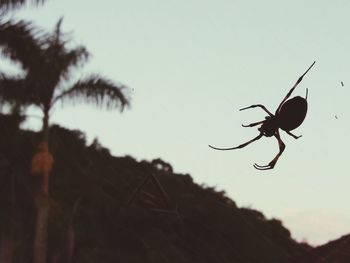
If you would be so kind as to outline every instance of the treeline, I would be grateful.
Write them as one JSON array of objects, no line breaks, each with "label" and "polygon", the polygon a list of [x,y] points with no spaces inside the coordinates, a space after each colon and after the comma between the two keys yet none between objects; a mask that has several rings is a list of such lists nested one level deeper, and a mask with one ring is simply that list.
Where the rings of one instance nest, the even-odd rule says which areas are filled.
[{"label": "treeline", "polygon": [[137,161],[131,157],[114,157],[95,140],[91,145],[86,145],[85,136],[79,131],[72,131],[56,126],[51,127],[49,146],[55,158],[52,170],[50,185],[51,192],[50,199],[38,198],[36,192],[40,190],[40,178],[30,173],[31,160],[41,139],[41,135],[35,132],[19,130],[10,130],[12,117],[2,115],[0,119],[1,130],[0,137],[0,214],[1,236],[13,241],[13,262],[31,262],[33,255],[32,248],[37,204],[48,207],[50,212],[48,231],[48,262],[207,262],[271,262],[281,262],[309,250],[308,246],[296,242],[292,239],[289,231],[276,219],[268,220],[261,212],[246,208],[240,208],[222,191],[194,183],[190,175],[174,173],[170,164],[158,159],[151,161]]}]

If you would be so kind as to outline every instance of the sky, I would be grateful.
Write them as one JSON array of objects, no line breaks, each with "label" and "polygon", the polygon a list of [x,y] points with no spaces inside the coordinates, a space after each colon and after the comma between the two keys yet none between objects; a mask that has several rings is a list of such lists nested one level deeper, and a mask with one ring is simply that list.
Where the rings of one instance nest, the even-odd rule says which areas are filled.
[{"label": "sky", "polygon": [[[346,0],[279,1],[223,0],[210,1],[186,0],[107,0],[101,1],[79,0],[48,0],[39,8],[29,7],[13,13],[12,17],[32,20],[41,27],[51,31],[59,18],[63,17],[62,30],[72,33],[71,45],[85,45],[93,57],[76,77],[85,76],[89,73],[99,73],[130,88],[131,107],[123,112],[101,110],[85,105],[57,105],[52,114],[52,122],[73,129],[80,129],[86,133],[88,142],[96,138],[116,156],[130,155],[139,160],[161,158],[171,164],[177,173],[190,173],[195,181],[222,190],[240,206],[249,207],[262,211],[268,218],[277,217],[291,231],[294,238],[317,245],[350,233],[349,187],[350,183],[347,152],[350,147],[350,107],[348,103],[350,96],[350,27],[350,2]],[[286,150],[273,170],[259,171],[253,168],[254,162],[263,165],[271,161],[278,151],[276,138],[263,138],[245,148],[231,151],[216,151],[209,148],[208,144],[220,147],[234,147],[259,135],[256,127],[244,128],[240,125],[263,120],[266,114],[260,109],[237,110],[260,102],[273,112],[298,78],[314,61],[315,65],[292,94],[304,97],[308,87],[308,111],[304,123],[293,132],[304,137],[296,140],[282,132],[281,136],[286,145]],[[33,129],[40,128],[39,120],[32,117],[26,126]]]}]

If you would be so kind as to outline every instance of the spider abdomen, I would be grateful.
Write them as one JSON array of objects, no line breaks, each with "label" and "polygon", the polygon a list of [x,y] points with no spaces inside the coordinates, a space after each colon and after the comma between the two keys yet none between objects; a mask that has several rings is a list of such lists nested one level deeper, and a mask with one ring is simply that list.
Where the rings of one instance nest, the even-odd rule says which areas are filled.
[{"label": "spider abdomen", "polygon": [[307,111],[307,101],[306,99],[299,96],[297,96],[285,102],[277,113],[276,116],[278,120],[278,124],[281,129],[286,131],[290,131],[300,126],[303,121],[304,121]]}]

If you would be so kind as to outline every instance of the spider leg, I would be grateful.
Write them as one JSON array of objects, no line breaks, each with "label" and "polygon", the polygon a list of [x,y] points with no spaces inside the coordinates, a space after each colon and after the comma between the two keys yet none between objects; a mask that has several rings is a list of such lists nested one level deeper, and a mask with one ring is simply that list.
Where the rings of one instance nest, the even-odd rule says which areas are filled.
[{"label": "spider leg", "polygon": [[264,122],[265,122],[265,120],[263,121],[258,121],[260,122],[253,123],[246,125],[242,124],[242,127],[253,127],[263,123]]},{"label": "spider leg", "polygon": [[291,95],[294,90],[302,80],[303,78],[314,65],[316,61],[315,60],[309,68],[308,68],[304,74],[300,76],[294,85],[287,94],[282,101],[278,107],[276,111],[276,113],[279,112],[283,104]]},{"label": "spider leg", "polygon": [[278,130],[275,135],[276,138],[278,142],[279,146],[279,152],[275,157],[269,164],[265,165],[259,165],[255,163],[253,167],[259,170],[266,170],[273,169],[279,158],[282,154],[285,148],[285,145],[281,139]]},{"label": "spider leg", "polygon": [[239,111],[246,110],[246,109],[259,107],[261,108],[267,113],[271,116],[273,116],[273,114],[268,110],[267,109],[264,105],[258,104],[254,104],[256,105],[252,105],[241,109],[239,109]]},{"label": "spider leg", "polygon": [[302,135],[298,136],[294,134],[289,131],[285,131],[286,133],[296,139],[300,139],[298,138],[302,137]]},{"label": "spider leg", "polygon": [[228,148],[219,148],[209,145],[207,145],[213,149],[218,150],[230,150],[242,148],[255,141],[260,139],[263,135],[261,132],[259,135],[251,140],[236,147]]}]

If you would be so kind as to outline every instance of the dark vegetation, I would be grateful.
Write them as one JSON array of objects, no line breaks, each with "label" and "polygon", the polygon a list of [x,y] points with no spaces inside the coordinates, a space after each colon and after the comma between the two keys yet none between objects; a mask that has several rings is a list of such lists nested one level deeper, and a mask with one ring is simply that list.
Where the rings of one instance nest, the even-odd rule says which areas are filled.
[{"label": "dark vegetation", "polygon": [[[316,248],[297,242],[291,238],[290,232],[276,219],[267,220],[261,212],[246,208],[240,208],[222,191],[194,183],[190,175],[174,173],[171,165],[160,159],[149,161],[137,161],[131,157],[114,157],[96,140],[88,146],[83,133],[49,125],[49,111],[58,100],[79,101],[121,110],[130,103],[124,87],[96,74],[76,81],[73,86],[62,88],[61,82],[72,78],[71,69],[82,66],[89,56],[86,47],[66,48],[70,38],[60,30],[61,19],[52,33],[44,32],[30,21],[5,20],[4,15],[28,3],[41,4],[44,0],[0,0],[0,46],[2,54],[20,65],[24,73],[16,76],[0,71],[0,109],[7,108],[11,115],[0,114],[0,263],[32,263],[153,262],[174,262],[287,263],[350,262],[350,241],[349,236]],[[38,106],[42,111],[43,130],[39,133],[18,129],[25,119],[27,106]]]},{"label": "dark vegetation", "polygon": [[[89,57],[89,53],[84,46],[68,47],[70,36],[61,31],[62,18],[58,20],[53,32],[45,33],[30,22],[22,21],[12,21],[2,22],[0,16],[0,46],[2,54],[18,64],[23,73],[15,75],[0,71],[0,110],[7,107],[14,118],[14,125],[18,126],[25,117],[28,106],[33,106],[40,110],[42,114],[41,140],[37,142],[31,161],[30,173],[36,176],[35,188],[33,192],[36,210],[36,226],[34,231],[33,262],[38,263],[47,263],[47,246],[48,227],[50,223],[49,212],[51,208],[51,196],[50,181],[52,165],[55,161],[49,142],[49,135],[51,110],[58,101],[75,103],[83,102],[106,108],[123,110],[125,106],[130,105],[126,87],[96,73],[76,80],[76,70],[85,64]],[[6,251],[7,256],[2,256],[1,262],[12,262],[14,243],[13,238],[4,236],[0,245],[2,251]],[[23,5],[26,1],[14,0],[0,2],[0,11],[5,13],[14,8]],[[72,247],[67,252],[67,257],[71,259]],[[7,230],[12,233],[14,225]]]},{"label": "dark vegetation", "polygon": [[[36,132],[17,130],[17,120],[5,115],[0,117],[0,234],[14,239],[14,262],[29,262],[32,257],[33,227],[35,223],[35,202],[44,202],[50,209],[48,236],[48,262],[200,262],[282,262],[296,256],[300,256],[311,248],[306,245],[300,244],[292,239],[288,230],[277,219],[267,220],[261,212],[246,208],[240,208],[222,192],[194,183],[190,175],[173,173],[171,165],[159,159],[139,162],[131,157],[114,157],[95,140],[91,145],[86,145],[84,134],[78,131],[71,131],[54,125],[50,130],[50,148],[55,159],[50,182],[51,195],[49,200],[37,198],[38,178],[30,173],[31,159],[41,138]],[[149,180],[136,192],[141,183],[150,175],[154,175],[155,180]],[[156,185],[159,181],[161,188]]]},{"label": "dark vegetation", "polygon": [[301,263],[319,263],[323,262],[332,263],[345,263],[350,262],[350,235],[346,235],[336,240],[331,241],[324,245],[322,245],[311,250],[304,254],[293,259],[288,261],[288,263],[292,263],[296,262]]}]

